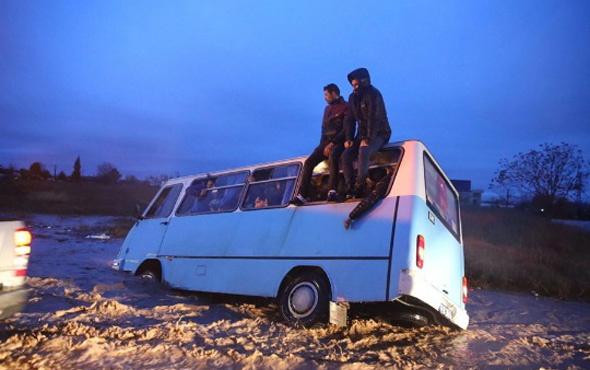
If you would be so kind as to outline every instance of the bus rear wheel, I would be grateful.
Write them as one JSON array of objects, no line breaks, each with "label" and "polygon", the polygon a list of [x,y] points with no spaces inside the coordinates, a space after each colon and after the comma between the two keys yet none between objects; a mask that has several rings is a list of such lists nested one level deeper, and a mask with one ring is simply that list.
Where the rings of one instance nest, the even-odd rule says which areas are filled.
[{"label": "bus rear wheel", "polygon": [[425,315],[420,312],[406,311],[401,311],[394,314],[394,322],[403,327],[407,327],[409,328],[414,327],[418,328],[428,326],[432,321]]},{"label": "bus rear wheel", "polygon": [[327,321],[329,305],[329,286],[326,278],[316,273],[308,271],[300,274],[291,279],[284,288],[280,296],[280,308],[283,318],[290,323],[303,325],[305,327],[310,327],[319,323],[323,323]]}]

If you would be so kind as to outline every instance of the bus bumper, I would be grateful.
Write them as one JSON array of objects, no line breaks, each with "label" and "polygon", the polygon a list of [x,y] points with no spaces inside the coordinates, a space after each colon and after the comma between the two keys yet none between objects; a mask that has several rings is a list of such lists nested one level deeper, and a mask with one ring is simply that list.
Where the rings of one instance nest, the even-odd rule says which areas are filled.
[{"label": "bus bumper", "polygon": [[399,287],[398,291],[400,295],[404,295],[414,297],[422,301],[436,310],[454,324],[462,329],[466,329],[469,323],[469,317],[466,310],[454,304],[441,292],[425,280],[421,272],[413,270],[402,270],[400,273]]}]

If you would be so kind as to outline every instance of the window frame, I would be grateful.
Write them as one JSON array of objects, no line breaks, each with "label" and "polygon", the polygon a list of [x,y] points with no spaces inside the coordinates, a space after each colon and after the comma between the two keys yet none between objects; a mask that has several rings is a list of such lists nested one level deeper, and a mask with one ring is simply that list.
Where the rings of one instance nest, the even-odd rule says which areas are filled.
[{"label": "window frame", "polygon": [[[462,230],[462,225],[460,217],[460,210],[459,197],[456,191],[446,176],[442,171],[431,155],[424,150],[423,155],[424,188],[425,193],[426,203],[429,209],[437,216],[440,221],[455,238],[456,240],[460,242],[460,237]],[[457,227],[456,233],[451,226],[434,205],[434,202],[429,199],[427,188],[427,161],[430,161],[430,163],[434,169],[443,180],[445,184],[452,192],[455,204]]]},{"label": "window frame", "polygon": [[296,161],[294,162],[285,163],[281,164],[273,165],[272,164],[259,167],[251,171],[252,175],[258,170],[263,170],[272,169],[280,167],[287,167],[293,165],[297,165],[297,175],[295,176],[285,177],[276,179],[270,178],[272,179],[263,180],[255,182],[248,182],[244,193],[240,201],[239,206],[240,211],[251,211],[271,209],[284,208],[289,206],[291,204],[288,202],[283,205],[270,206],[264,207],[257,207],[246,208],[243,204],[245,200],[251,185],[261,184],[275,182],[290,180],[295,180],[292,191],[291,197],[292,197],[299,184],[299,180],[301,173],[302,165],[300,161]]},{"label": "window frame", "polygon": [[[387,190],[388,195],[392,189],[405,153],[403,146],[393,146],[379,149],[378,152],[394,151],[399,150],[400,154],[397,162],[390,162],[389,164],[375,165],[369,165],[369,170],[377,168],[381,168],[394,167],[394,172],[391,180]],[[322,201],[309,201],[299,207],[322,205],[329,204],[329,203],[326,199]],[[361,201],[365,198],[354,198],[352,199],[346,200],[342,203],[356,203]],[[297,188],[298,192],[301,178],[300,180],[298,177]],[[343,172],[342,168],[339,170],[339,174]],[[313,177],[313,171],[312,173],[312,179]]]},{"label": "window frame", "polygon": [[[183,189],[184,189],[184,183],[175,183],[163,186],[156,196],[154,198],[145,211],[142,216],[144,220],[151,220],[156,219],[169,218],[174,212],[179,199]],[[180,190],[176,197],[176,199],[172,207],[166,216],[158,217],[153,217],[147,216],[152,207],[154,207],[162,194],[168,189],[172,189],[175,187],[180,187]]]},{"label": "window frame", "polygon": [[209,174],[205,175],[191,179],[190,184],[186,188],[190,187],[197,181],[205,180],[211,177],[217,178],[222,176],[239,174],[244,173],[246,174],[246,178],[245,182],[241,184],[231,185],[225,185],[217,187],[215,185],[207,191],[216,190],[221,190],[241,186],[242,188],[237,201],[236,205],[231,209],[219,211],[206,211],[195,213],[184,213],[180,214],[178,213],[187,197],[186,190],[179,207],[178,206],[175,213],[175,217],[179,217],[196,216],[213,214],[230,213],[235,212],[239,207],[245,194],[244,189],[247,188],[248,182],[251,172],[250,170],[242,170],[233,172]]}]

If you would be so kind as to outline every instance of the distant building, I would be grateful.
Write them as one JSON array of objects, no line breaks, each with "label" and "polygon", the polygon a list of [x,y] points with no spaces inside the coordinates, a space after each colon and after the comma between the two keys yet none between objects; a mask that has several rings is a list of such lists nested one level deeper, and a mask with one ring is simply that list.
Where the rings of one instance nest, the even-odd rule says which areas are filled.
[{"label": "distant building", "polygon": [[483,190],[471,190],[471,180],[450,180],[459,193],[460,201],[461,205],[477,206],[477,207],[481,206],[481,199]]}]

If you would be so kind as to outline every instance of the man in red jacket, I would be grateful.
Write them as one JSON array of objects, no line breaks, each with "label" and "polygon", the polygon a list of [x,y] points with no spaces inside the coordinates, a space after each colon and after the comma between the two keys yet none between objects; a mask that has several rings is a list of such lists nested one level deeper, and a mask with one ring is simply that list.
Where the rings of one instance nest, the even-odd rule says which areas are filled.
[{"label": "man in red jacket", "polygon": [[302,205],[308,201],[308,195],[313,169],[323,160],[328,159],[329,166],[328,201],[336,201],[337,195],[339,164],[339,160],[340,156],[344,150],[345,135],[343,125],[344,118],[347,107],[347,103],[340,95],[340,90],[336,84],[331,83],[324,87],[324,97],[328,105],[324,111],[320,142],[305,162],[299,192],[292,202],[297,205]]}]

